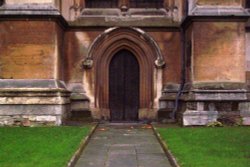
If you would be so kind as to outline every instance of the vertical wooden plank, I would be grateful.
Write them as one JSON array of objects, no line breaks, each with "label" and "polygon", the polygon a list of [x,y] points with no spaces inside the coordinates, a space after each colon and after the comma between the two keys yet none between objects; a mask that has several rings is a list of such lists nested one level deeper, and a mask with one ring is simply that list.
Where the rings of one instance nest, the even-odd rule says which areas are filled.
[{"label": "vertical wooden plank", "polygon": [[250,0],[246,0],[246,8],[250,8]]},{"label": "vertical wooden plank", "polygon": [[125,58],[124,64],[125,74],[125,89],[124,87],[125,93],[124,102],[125,108],[124,106],[125,120],[128,121],[135,121],[138,119],[139,101],[139,66],[137,61],[134,55],[131,54],[133,53],[127,52],[126,51],[124,56]]},{"label": "vertical wooden plank", "polygon": [[109,96],[110,102],[111,120],[114,121],[122,121],[124,118],[124,67],[123,65],[124,61],[123,55],[119,54],[119,53],[115,55],[111,61],[110,65],[109,74]]},{"label": "vertical wooden plank", "polygon": [[109,103],[111,114],[111,121],[135,121],[138,119],[139,101],[139,66],[138,62],[135,57],[132,53],[126,50],[122,50],[115,54],[111,61],[109,71],[109,99],[110,99]]}]

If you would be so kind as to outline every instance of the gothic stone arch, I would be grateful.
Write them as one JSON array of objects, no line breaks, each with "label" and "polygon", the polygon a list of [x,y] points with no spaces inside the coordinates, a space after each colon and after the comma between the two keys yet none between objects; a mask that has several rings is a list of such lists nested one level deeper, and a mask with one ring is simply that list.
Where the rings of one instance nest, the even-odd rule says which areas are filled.
[{"label": "gothic stone arch", "polygon": [[[96,118],[100,118],[102,117],[106,119],[110,119],[109,102],[109,67],[111,60],[115,53],[123,49],[130,51],[137,59],[139,64],[140,70],[140,102],[139,119],[147,118],[149,114],[155,106],[154,105],[154,100],[156,95],[154,82],[156,71],[164,67],[165,65],[161,52],[158,46],[154,40],[146,33],[140,29],[136,28],[115,28],[117,27],[108,29],[98,36],[90,47],[89,52],[87,58],[83,62],[83,66],[85,67],[86,71],[91,70],[92,77],[93,79],[92,84],[94,89],[92,94],[94,102],[93,101],[92,109]],[[87,93],[88,97],[92,95]]]}]

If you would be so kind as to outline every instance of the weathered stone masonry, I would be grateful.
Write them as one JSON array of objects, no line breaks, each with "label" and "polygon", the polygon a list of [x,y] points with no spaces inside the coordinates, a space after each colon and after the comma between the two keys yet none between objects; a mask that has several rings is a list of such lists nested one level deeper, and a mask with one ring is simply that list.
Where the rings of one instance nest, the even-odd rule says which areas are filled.
[{"label": "weathered stone masonry", "polygon": [[[91,114],[92,118],[110,120],[111,114],[109,107],[109,75],[108,71],[111,59],[118,51],[125,49],[132,53],[138,61],[140,72],[139,120],[164,120],[174,117],[183,125],[205,125],[212,122],[219,121],[227,123],[250,125],[249,78],[250,45],[249,26],[249,9],[244,0],[174,0],[152,1],[142,4],[127,0],[119,0],[111,6],[103,2],[102,9],[95,7],[95,1],[92,5],[86,0],[22,0],[6,0],[0,2],[0,125],[41,124],[60,125],[74,113],[79,112],[83,115]],[[151,7],[144,7],[150,4]]]}]

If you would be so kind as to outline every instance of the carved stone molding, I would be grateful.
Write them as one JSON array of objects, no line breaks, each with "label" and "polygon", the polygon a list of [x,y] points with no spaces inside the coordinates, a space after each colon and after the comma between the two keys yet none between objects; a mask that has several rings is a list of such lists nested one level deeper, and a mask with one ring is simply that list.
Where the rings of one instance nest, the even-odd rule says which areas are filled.
[{"label": "carved stone molding", "polygon": [[140,108],[145,108],[149,109],[153,107],[154,101],[154,71],[158,68],[162,68],[165,66],[165,62],[161,53],[160,49],[155,41],[147,33],[142,30],[138,28],[122,28],[114,27],[106,30],[96,38],[92,44],[89,49],[88,55],[82,64],[87,71],[92,74],[93,81],[94,85],[94,89],[95,107],[99,108],[102,110],[107,110],[109,107],[109,65],[113,56],[118,52],[123,49],[130,51],[135,56],[138,61],[140,69]]},{"label": "carved stone molding", "polygon": [[108,38],[109,34],[116,32],[114,31],[119,31],[123,29],[125,29],[129,30],[135,34],[139,35],[137,36],[145,40],[155,53],[155,62],[154,60],[155,65],[157,68],[161,68],[165,67],[165,60],[164,60],[160,49],[158,45],[151,36],[146,33],[146,32],[139,28],[135,28],[133,27],[129,28],[125,28],[113,27],[106,30],[96,38],[92,44],[89,48],[88,55],[85,60],[84,59],[82,64],[84,68],[92,68],[93,64],[93,54],[102,40],[106,38]]}]

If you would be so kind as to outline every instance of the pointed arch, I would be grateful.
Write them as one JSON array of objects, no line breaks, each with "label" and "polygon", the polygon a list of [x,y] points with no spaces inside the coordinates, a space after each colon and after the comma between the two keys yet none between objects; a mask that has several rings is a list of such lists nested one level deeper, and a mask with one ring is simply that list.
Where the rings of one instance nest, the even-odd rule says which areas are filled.
[{"label": "pointed arch", "polygon": [[146,33],[140,29],[136,28],[119,28],[115,27],[106,30],[105,32],[98,36],[90,47],[87,58],[83,61],[83,66],[91,69],[94,79],[94,95],[95,103],[94,101],[95,108],[98,108],[108,113],[109,109],[109,67],[112,57],[119,51],[124,49],[129,51],[135,56],[138,61],[140,70],[140,109],[152,109],[154,102],[154,69],[164,67],[165,63],[162,56],[161,52],[158,46],[154,40]]},{"label": "pointed arch", "polygon": [[93,64],[93,59],[95,52],[98,47],[102,42],[102,41],[110,35],[118,31],[124,31],[126,28],[127,32],[126,30],[127,34],[130,31],[131,34],[137,34],[137,36],[143,39],[148,42],[148,44],[151,48],[154,53],[155,57],[154,63],[157,68],[161,68],[165,67],[165,62],[162,55],[161,51],[158,45],[153,38],[144,31],[142,29],[133,27],[127,28],[116,27],[112,27],[112,28],[107,29],[97,37],[94,41],[90,46],[88,50],[88,54],[86,58],[83,62],[83,66],[86,68],[92,68]]}]

